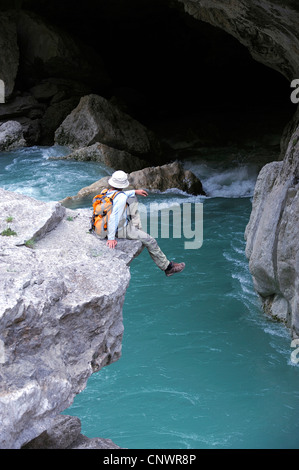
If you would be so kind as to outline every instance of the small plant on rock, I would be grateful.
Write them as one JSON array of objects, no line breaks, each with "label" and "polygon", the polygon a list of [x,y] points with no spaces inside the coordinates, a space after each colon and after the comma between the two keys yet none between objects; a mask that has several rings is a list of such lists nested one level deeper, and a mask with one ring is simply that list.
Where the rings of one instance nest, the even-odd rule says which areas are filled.
[{"label": "small plant on rock", "polygon": [[35,245],[35,241],[32,237],[32,239],[30,239],[26,241],[24,242],[26,243],[24,243],[26,247],[33,249]]},{"label": "small plant on rock", "polygon": [[2,231],[0,235],[3,236],[15,236],[18,234],[9,227],[8,228]]}]

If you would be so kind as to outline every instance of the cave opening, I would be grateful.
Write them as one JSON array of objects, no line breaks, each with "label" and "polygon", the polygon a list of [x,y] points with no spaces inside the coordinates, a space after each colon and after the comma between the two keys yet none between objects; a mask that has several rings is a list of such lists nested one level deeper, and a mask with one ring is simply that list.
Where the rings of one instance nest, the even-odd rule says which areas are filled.
[{"label": "cave opening", "polygon": [[194,18],[185,12],[182,4],[172,0],[109,0],[80,0],[76,2],[67,1],[25,0],[21,8],[33,11],[92,47],[102,58],[111,80],[107,87],[93,85],[93,91],[119,104],[132,116],[156,132],[161,139],[175,146],[180,140],[195,141],[204,146],[228,145],[232,143],[266,141],[278,144],[283,129],[294,113],[295,108],[290,99],[290,83],[279,73],[254,60],[246,48],[226,32]]}]

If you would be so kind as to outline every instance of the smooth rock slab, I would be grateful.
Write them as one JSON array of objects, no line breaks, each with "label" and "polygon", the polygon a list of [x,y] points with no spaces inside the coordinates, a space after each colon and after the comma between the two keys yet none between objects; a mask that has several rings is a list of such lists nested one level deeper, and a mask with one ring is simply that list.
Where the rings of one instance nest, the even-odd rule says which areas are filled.
[{"label": "smooth rock slab", "polygon": [[0,187],[0,233],[9,228],[17,234],[10,237],[6,237],[7,241],[12,244],[17,245],[25,244],[29,240],[37,240],[41,238],[48,232],[55,228],[65,215],[65,209],[57,202],[45,203],[17,193],[5,191]]}]

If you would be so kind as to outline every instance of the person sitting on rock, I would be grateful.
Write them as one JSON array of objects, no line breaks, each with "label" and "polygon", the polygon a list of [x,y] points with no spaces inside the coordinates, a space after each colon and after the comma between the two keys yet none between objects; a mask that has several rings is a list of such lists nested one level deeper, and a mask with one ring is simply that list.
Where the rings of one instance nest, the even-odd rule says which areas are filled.
[{"label": "person sitting on rock", "polygon": [[[168,276],[181,272],[185,267],[185,262],[177,263],[169,261],[158,245],[157,241],[153,237],[142,230],[140,217],[138,212],[136,195],[145,197],[149,194],[143,189],[123,191],[123,189],[129,186],[128,176],[125,172],[119,170],[114,172],[108,182],[110,186],[107,196],[111,196],[116,191],[121,191],[113,201],[113,207],[108,224],[107,246],[112,249],[116,248],[117,242],[116,237],[120,238],[124,238],[132,240],[139,240],[147,249],[151,257],[157,266]],[[127,211],[127,202],[130,198],[135,198],[130,205],[130,210]],[[127,212],[131,215],[128,217]]]}]

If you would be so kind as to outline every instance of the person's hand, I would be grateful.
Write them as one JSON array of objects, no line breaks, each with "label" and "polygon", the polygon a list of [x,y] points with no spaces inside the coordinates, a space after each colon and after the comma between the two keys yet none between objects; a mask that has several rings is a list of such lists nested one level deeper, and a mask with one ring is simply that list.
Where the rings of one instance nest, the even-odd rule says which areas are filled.
[{"label": "person's hand", "polygon": [[140,190],[135,190],[135,194],[137,195],[144,196],[144,197],[148,196],[148,195],[147,191],[146,191],[142,189],[138,189]]},{"label": "person's hand", "polygon": [[117,245],[117,241],[115,240],[107,240],[107,243],[106,244],[109,248],[114,249],[116,246]]}]

